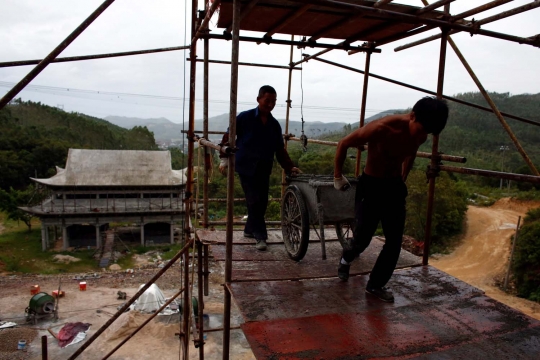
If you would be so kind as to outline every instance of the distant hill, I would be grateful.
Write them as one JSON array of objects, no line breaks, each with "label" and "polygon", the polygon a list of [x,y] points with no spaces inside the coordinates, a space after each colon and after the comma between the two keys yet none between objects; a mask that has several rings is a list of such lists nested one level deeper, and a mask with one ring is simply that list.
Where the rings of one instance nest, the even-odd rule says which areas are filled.
[{"label": "distant hill", "polygon": [[[116,116],[108,116],[104,119],[113,124],[126,129],[130,129],[135,126],[144,126],[154,133],[157,142],[176,143],[183,141],[181,132],[184,127],[165,118],[140,118]],[[304,131],[308,137],[316,137],[342,130],[347,123],[341,122],[322,122],[318,121],[312,122],[304,122]],[[229,122],[229,114],[223,114],[209,118],[210,130],[217,131],[224,131],[228,128]],[[297,137],[301,135],[302,126],[300,121],[289,121],[289,133],[294,133]],[[366,123],[386,115],[395,113],[398,110],[388,110],[372,116],[366,119]],[[195,130],[203,130],[203,120],[195,120]],[[211,135],[210,140],[221,140],[221,135]],[[284,132],[285,130],[285,119],[278,119]]]},{"label": "distant hill", "polygon": [[0,111],[0,188],[5,189],[12,187],[17,189],[25,187],[30,181],[29,177],[49,177],[55,173],[55,166],[64,166],[68,148],[99,149],[152,150],[158,149],[153,134],[144,127],[138,126],[128,130],[101,119],[78,113],[69,113],[57,108],[38,103],[21,101],[17,99]]}]

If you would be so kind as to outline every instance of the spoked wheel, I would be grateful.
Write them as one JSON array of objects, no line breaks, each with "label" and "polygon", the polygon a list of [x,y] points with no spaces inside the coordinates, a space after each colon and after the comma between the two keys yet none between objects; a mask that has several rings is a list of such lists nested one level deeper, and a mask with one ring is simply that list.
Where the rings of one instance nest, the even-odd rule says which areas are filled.
[{"label": "spoked wheel", "polygon": [[335,224],[336,234],[344,250],[350,250],[352,246],[351,245],[351,241],[353,237],[353,233],[355,224],[355,220],[350,220],[348,221],[338,222]]},{"label": "spoked wheel", "polygon": [[309,242],[309,216],[307,208],[301,192],[295,185],[290,185],[286,190],[282,199],[281,212],[282,231],[284,243],[288,254],[291,259],[298,261],[302,259],[306,254]]}]

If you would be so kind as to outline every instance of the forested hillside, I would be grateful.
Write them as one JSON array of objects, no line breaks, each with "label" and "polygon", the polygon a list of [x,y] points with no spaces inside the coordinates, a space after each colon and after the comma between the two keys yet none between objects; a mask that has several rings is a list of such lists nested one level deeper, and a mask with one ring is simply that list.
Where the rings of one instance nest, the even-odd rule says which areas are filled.
[{"label": "forested hillside", "polygon": [[[467,163],[463,166],[500,171],[502,165],[505,172],[520,172],[527,173],[528,168],[500,123],[494,114],[449,101],[450,114],[447,126],[440,137],[439,149],[442,153],[467,157]],[[540,122],[540,94],[511,95],[507,93],[490,93],[491,96],[501,111]],[[525,150],[536,166],[540,168],[540,127],[510,119],[506,119],[509,125]],[[326,173],[331,170],[320,163],[323,157],[330,157],[334,150],[324,146],[308,145],[309,151],[304,153],[300,150],[299,144],[293,143],[290,149],[299,165],[310,169],[324,169]],[[347,134],[356,129],[357,125],[345,125],[342,131],[319,137],[324,140],[337,141]],[[456,94],[457,98],[484,106],[488,106],[481,94],[477,93]],[[431,152],[431,137],[419,150]],[[495,184],[498,180],[482,179],[486,185],[491,183]],[[416,164],[422,168],[428,163],[419,159]],[[501,146],[508,146],[508,151],[501,151]],[[406,112],[411,110],[406,109],[398,112]],[[351,150],[350,155],[355,153]]]},{"label": "forested hillside", "polygon": [[49,177],[55,173],[55,166],[64,166],[68,148],[150,150],[157,149],[153,135],[144,127],[137,127],[127,130],[100,119],[77,113],[69,113],[59,109],[38,103],[16,100],[0,111],[0,125],[2,130],[0,134],[0,189],[22,189],[30,183],[29,177]]}]

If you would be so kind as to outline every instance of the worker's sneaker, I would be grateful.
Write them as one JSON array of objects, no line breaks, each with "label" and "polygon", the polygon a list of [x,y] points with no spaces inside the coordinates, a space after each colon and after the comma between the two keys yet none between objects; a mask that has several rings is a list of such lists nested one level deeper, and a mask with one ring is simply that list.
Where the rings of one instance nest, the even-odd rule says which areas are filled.
[{"label": "worker's sneaker", "polygon": [[347,281],[349,277],[349,275],[350,265],[346,265],[340,262],[338,269],[338,277],[343,281]]},{"label": "worker's sneaker", "polygon": [[257,240],[255,248],[260,251],[265,251],[267,248],[266,240]]},{"label": "worker's sneaker", "polygon": [[377,297],[381,300],[387,302],[394,302],[394,297],[391,291],[385,287],[377,288],[372,287],[372,286],[368,284],[365,289],[366,293],[367,293],[371,294]]},{"label": "worker's sneaker", "polygon": [[244,232],[244,235],[243,236],[247,238],[254,238],[254,237],[253,233]]}]

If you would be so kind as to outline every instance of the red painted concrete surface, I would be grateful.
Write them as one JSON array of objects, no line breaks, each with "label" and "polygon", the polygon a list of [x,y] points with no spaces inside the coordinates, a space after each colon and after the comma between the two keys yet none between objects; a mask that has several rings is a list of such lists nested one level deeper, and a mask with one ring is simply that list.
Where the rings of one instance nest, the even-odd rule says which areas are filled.
[{"label": "red painted concrete surface", "polygon": [[540,322],[530,318],[486,296],[479,290],[429,266],[398,271],[389,284],[397,298],[394,304],[385,303],[364,292],[367,276],[353,277],[347,284],[334,279],[280,282],[238,283],[230,285],[234,296],[246,322],[241,326],[257,359],[378,359],[382,358],[469,359],[540,359]]},{"label": "red painted concrete surface", "polygon": [[[320,244],[310,244],[305,258],[297,263],[288,258],[278,235],[265,252],[256,251],[250,243],[252,239],[243,238],[241,232],[235,232],[233,251],[233,282],[228,286],[245,322],[242,328],[257,359],[504,359],[540,359],[540,322],[485,296],[482,291],[430,266],[420,267],[421,259],[405,251],[401,253],[398,267],[388,285],[394,293],[396,303],[385,303],[364,292],[369,274],[383,243],[375,238],[370,246],[351,267],[351,277],[348,282],[342,282],[336,277],[341,248],[338,242],[327,243],[328,260],[321,260]],[[211,252],[217,261],[224,262],[224,232],[198,232],[199,239],[211,244]]]}]

